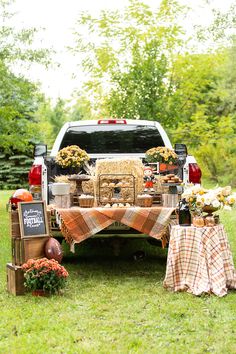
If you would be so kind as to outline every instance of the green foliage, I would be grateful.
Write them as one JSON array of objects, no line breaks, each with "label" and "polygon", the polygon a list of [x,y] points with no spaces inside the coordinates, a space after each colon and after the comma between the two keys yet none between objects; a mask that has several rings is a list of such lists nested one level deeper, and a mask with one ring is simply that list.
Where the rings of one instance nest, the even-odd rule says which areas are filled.
[{"label": "green foliage", "polygon": [[1,134],[0,149],[2,156],[0,159],[0,188],[18,188],[26,185],[28,172],[32,162],[30,151],[32,151],[32,143],[40,139],[40,134],[34,114],[37,108],[39,97],[36,86],[23,78],[19,78],[12,74],[3,63],[0,62],[0,128]]},{"label": "green foliage", "polygon": [[[218,122],[209,123],[204,116],[198,117],[201,119],[199,121],[195,120],[191,121],[191,125],[187,124],[185,128],[189,130],[188,135],[192,143],[190,141],[188,145],[192,146],[192,150],[202,168],[204,176],[209,178],[216,183],[223,184],[229,184],[236,187],[236,178],[235,174],[236,162],[235,156],[236,150],[236,141],[235,136],[236,126],[231,116],[221,117]],[[195,140],[195,144],[193,145],[193,140]]]},{"label": "green foliage", "polygon": [[228,68],[231,61],[229,55],[233,50],[226,50],[210,54],[186,55],[178,58],[175,64],[175,70],[173,76],[173,84],[177,89],[171,98],[170,103],[171,110],[175,115],[177,120],[173,122],[172,135],[174,141],[184,141],[197,159],[203,171],[203,175],[218,183],[236,185],[235,171],[236,163],[235,157],[236,143],[235,99],[233,93],[230,97],[231,92],[235,91],[236,87],[233,74],[234,70],[230,73]]},{"label": "green foliage", "polygon": [[94,113],[93,115],[91,103],[89,100],[89,98],[84,95],[80,93],[79,92],[76,98],[76,103],[72,106],[68,116],[70,121],[74,121],[83,120],[87,119],[87,120],[95,118],[94,117]]},{"label": "green foliage", "polygon": [[209,52],[213,51],[217,48],[226,47],[230,46],[232,38],[235,34],[236,22],[236,6],[235,2],[226,2],[224,7],[219,6],[213,2],[213,6],[211,6],[210,1],[206,1],[207,4],[208,20],[205,24],[199,24],[195,26],[195,31],[193,35],[193,38],[195,42],[194,47],[198,47],[198,41],[204,50]]},{"label": "green foliage", "polygon": [[36,86],[25,79],[17,77],[9,71],[5,65],[0,62],[0,123],[1,139],[0,146],[4,151],[9,152],[13,148],[20,151],[27,151],[29,142],[37,139],[38,133],[37,135],[38,130],[35,122],[34,113],[37,109],[39,96],[38,95],[38,90]]},{"label": "green foliage", "polygon": [[49,51],[42,48],[36,51],[33,47],[34,37],[37,31],[35,28],[18,30],[11,24],[14,23],[14,14],[9,11],[11,5],[14,1],[1,0],[0,3],[0,100],[0,129],[1,133],[0,150],[3,155],[0,160],[0,173],[1,179],[0,188],[13,188],[25,186],[26,179],[31,161],[29,157],[29,151],[32,150],[32,143],[40,140],[40,132],[35,114],[38,108],[39,101],[43,99],[40,95],[38,87],[22,76],[13,74],[12,67],[23,65],[27,68],[30,63],[35,62],[47,65],[49,62]]},{"label": "green foliage", "polygon": [[69,108],[66,107],[66,101],[59,98],[56,103],[54,108],[49,100],[43,98],[40,103],[37,112],[35,112],[35,116],[39,123],[40,123],[39,127],[41,138],[43,142],[47,143],[48,147],[51,148],[55,140],[55,139],[64,123],[69,120]]},{"label": "green foliage", "polygon": [[[90,96],[96,111],[118,117],[155,119],[159,119],[163,124],[168,124],[165,107],[169,93],[169,86],[164,82],[168,80],[169,74],[168,72],[173,60],[173,54],[181,45],[182,28],[178,23],[185,10],[175,1],[162,1],[158,10],[154,12],[145,4],[139,1],[130,1],[129,5],[123,12],[111,11],[102,11],[99,18],[94,18],[86,14],[81,15],[79,23],[87,29],[85,38],[77,32],[77,46],[75,50],[84,53],[83,69],[89,73],[89,79],[86,83],[85,88]],[[105,89],[106,85],[110,88],[108,93]]]},{"label": "green foliage", "polygon": [[232,40],[231,34],[235,28],[235,17],[234,4],[228,11],[223,13],[214,8],[208,3],[207,9],[211,15],[209,22],[206,26],[193,27],[192,39],[182,30],[181,21],[189,10],[180,6],[177,1],[161,1],[158,11],[154,11],[147,5],[139,1],[130,1],[128,7],[123,12],[113,11],[102,11],[97,19],[85,12],[80,18],[78,24],[83,27],[83,32],[78,30],[76,34],[77,46],[74,50],[83,54],[83,67],[88,76],[85,88],[96,116],[107,116],[157,120],[161,123],[172,137],[173,142],[183,142],[187,144],[190,152],[196,156],[203,170],[204,175],[216,182],[236,183],[234,175],[235,163],[235,118],[236,96],[235,44]]},{"label": "green foliage", "polygon": [[54,141],[61,128],[64,123],[66,122],[67,118],[67,110],[65,107],[65,101],[61,100],[63,99],[58,99],[56,104],[51,113],[49,116],[49,123],[50,123],[52,127],[53,137]]},{"label": "green foliage", "polygon": [[14,21],[14,13],[10,7],[14,2],[14,0],[0,0],[0,5],[0,62],[3,62],[6,66],[13,65],[17,62],[17,64],[22,64],[26,65],[28,63],[35,62],[47,65],[50,63],[50,50],[45,48],[41,48],[37,50],[33,49],[32,45],[34,42],[34,37],[38,30],[35,28],[25,28],[21,30],[18,29],[13,25]]},{"label": "green foliage", "polygon": [[189,128],[185,128],[185,124],[190,122],[192,118],[190,118],[199,111],[204,113],[212,121],[213,117],[222,113],[219,106],[220,98],[217,92],[217,87],[221,77],[220,72],[222,64],[225,59],[225,54],[221,52],[214,54],[185,54],[177,57],[172,69],[172,80],[171,78],[172,93],[168,103],[168,113],[172,123],[172,128],[180,127],[179,130],[184,129],[187,133]]},{"label": "green foliage", "polygon": [[0,154],[0,189],[14,189],[27,187],[28,173],[32,164],[33,159],[25,154],[19,154],[15,151],[11,155],[7,154]]}]

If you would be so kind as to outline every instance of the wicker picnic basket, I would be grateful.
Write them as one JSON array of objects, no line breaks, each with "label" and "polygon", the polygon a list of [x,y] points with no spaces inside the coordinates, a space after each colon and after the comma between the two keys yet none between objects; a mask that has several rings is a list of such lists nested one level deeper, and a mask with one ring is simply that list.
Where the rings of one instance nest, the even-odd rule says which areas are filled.
[{"label": "wicker picnic basket", "polygon": [[79,199],[79,206],[83,208],[92,208],[94,205],[94,197],[92,196],[81,196],[77,199]]}]

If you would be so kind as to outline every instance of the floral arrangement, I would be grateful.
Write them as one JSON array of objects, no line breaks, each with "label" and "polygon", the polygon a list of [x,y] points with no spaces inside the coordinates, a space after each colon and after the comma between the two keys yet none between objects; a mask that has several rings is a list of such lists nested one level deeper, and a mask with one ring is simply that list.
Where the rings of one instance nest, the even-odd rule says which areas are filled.
[{"label": "floral arrangement", "polygon": [[84,149],[83,151],[79,146],[75,145],[70,145],[58,151],[56,158],[56,163],[62,167],[64,168],[71,167],[79,167],[83,165],[83,164],[91,158],[89,156]]},{"label": "floral arrangement", "polygon": [[154,147],[146,151],[146,158],[148,162],[158,162],[172,165],[176,163],[178,157],[174,150],[167,147],[163,147],[159,146],[161,147]]},{"label": "floral arrangement", "polygon": [[190,209],[194,212],[199,213],[210,208],[214,211],[221,209],[230,210],[234,206],[236,199],[236,193],[232,193],[230,186],[220,187],[213,189],[208,190],[200,186],[189,186],[184,192],[181,197],[186,200],[189,205]]},{"label": "floral arrangement", "polygon": [[24,272],[25,282],[24,284],[27,289],[33,291],[41,289],[48,293],[53,294],[58,293],[59,290],[64,287],[66,283],[66,279],[69,275],[65,268],[58,263],[58,262],[53,259],[50,260],[46,258],[36,259],[29,259],[26,263],[21,266]]}]

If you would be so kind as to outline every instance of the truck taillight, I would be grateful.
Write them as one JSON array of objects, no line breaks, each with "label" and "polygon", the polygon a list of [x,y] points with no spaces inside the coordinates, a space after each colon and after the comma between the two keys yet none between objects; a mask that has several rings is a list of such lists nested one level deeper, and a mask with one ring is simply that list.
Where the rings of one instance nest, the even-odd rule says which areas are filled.
[{"label": "truck taillight", "polygon": [[30,170],[29,173],[28,177],[29,181],[29,185],[41,185],[42,171],[42,165],[33,165]]},{"label": "truck taillight", "polygon": [[98,120],[98,124],[127,124],[127,121],[124,119],[100,119],[102,120]]},{"label": "truck taillight", "polygon": [[30,170],[29,173],[28,177],[29,183],[29,190],[33,196],[33,199],[36,200],[40,200],[42,197],[42,191],[41,187],[42,181],[42,165],[33,165]]},{"label": "truck taillight", "polygon": [[190,183],[199,184],[201,183],[201,174],[202,176],[201,170],[197,163],[189,163],[189,181]]}]

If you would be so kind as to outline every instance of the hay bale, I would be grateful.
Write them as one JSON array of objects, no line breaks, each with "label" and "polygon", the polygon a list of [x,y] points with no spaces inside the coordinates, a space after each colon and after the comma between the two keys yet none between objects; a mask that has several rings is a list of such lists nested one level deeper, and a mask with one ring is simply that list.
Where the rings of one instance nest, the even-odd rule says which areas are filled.
[{"label": "hay bale", "polygon": [[[111,181],[113,175],[116,180],[120,180],[124,184],[130,185],[134,182],[135,196],[133,188],[122,188],[121,194],[125,199],[136,198],[138,194],[142,192],[143,188],[143,178],[144,174],[142,161],[138,158],[113,158],[111,159],[105,159],[97,160],[96,163],[95,173],[96,181],[95,185],[96,187],[95,194],[98,195],[99,189],[99,181],[100,185],[106,183],[108,188],[109,189],[103,188],[106,192],[105,194],[111,195],[112,191],[110,185]],[[101,175],[110,175],[108,176],[102,176],[103,178],[101,182]]]},{"label": "hay bale", "polygon": [[93,195],[94,197],[94,182],[95,178],[92,178],[88,181],[83,181],[82,184],[82,189],[83,193]]}]

